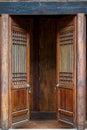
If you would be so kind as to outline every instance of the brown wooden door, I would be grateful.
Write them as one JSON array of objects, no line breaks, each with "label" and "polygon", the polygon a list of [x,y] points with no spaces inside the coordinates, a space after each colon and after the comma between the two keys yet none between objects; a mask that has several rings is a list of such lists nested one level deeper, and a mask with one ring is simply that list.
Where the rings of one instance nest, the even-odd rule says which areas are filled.
[{"label": "brown wooden door", "polygon": [[72,125],[75,125],[76,121],[76,17],[74,16],[67,16],[64,18],[59,19],[57,25],[58,25],[57,34],[57,66],[57,86],[56,84],[57,92],[57,114],[58,120],[63,122],[68,123]]},{"label": "brown wooden door", "polygon": [[29,30],[29,24],[26,23],[30,22],[22,19],[22,18],[11,17],[10,20],[10,49],[9,51],[11,52],[10,57],[10,76],[10,86],[11,84],[10,91],[11,96],[10,99],[10,121],[11,125],[13,125],[21,122],[28,121],[29,119],[29,94],[30,90],[29,87],[30,69],[30,47]]}]

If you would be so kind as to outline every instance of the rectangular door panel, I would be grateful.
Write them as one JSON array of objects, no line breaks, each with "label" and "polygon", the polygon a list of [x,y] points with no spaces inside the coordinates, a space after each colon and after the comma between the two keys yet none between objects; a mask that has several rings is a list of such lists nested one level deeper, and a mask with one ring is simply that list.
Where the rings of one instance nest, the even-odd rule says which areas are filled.
[{"label": "rectangular door panel", "polygon": [[72,95],[73,91],[72,90],[68,90],[67,88],[67,90],[64,88],[60,88],[60,108],[58,109],[60,118],[62,119],[60,120],[65,120],[69,122],[73,122],[73,117],[72,119],[73,113],[73,108],[72,103],[73,105],[73,93]]},{"label": "rectangular door panel", "polygon": [[65,109],[63,110],[71,111],[72,113],[73,109],[72,105],[73,103],[73,96],[72,92],[73,94],[72,90],[67,89],[67,90],[63,88],[60,88],[60,109]]},{"label": "rectangular door panel", "polygon": [[12,122],[14,123],[20,121],[26,120],[28,117],[27,116],[28,110],[28,106],[26,105],[28,105],[26,101],[28,101],[27,96],[27,91],[24,89],[20,90],[13,90],[12,93]]},{"label": "rectangular door panel", "polygon": [[57,95],[58,101],[57,105],[58,113],[58,120],[64,122],[74,125],[76,122],[76,17],[74,16],[66,16],[65,18],[61,18],[58,22],[57,35]]},{"label": "rectangular door panel", "polygon": [[[25,89],[19,90],[20,89],[16,90],[13,90],[12,93],[12,112],[19,111],[27,108],[27,101],[26,103],[27,97],[27,91]],[[26,99],[26,100],[25,101],[25,99]]]},{"label": "rectangular door panel", "polygon": [[25,21],[20,18],[20,19],[16,17],[11,17],[11,28],[10,26],[11,32],[10,36],[11,38],[11,43],[10,47],[11,51],[11,55],[10,72],[11,78],[10,76],[11,91],[10,89],[11,94],[10,101],[11,101],[11,105],[10,110],[11,108],[10,114],[11,118],[10,122],[12,126],[13,125],[24,121],[28,121],[29,119],[29,96],[28,92],[30,91],[30,84],[29,86],[30,80],[29,82],[30,74],[30,56],[30,52],[29,47],[30,49],[29,36],[29,25],[28,25],[26,20]]}]

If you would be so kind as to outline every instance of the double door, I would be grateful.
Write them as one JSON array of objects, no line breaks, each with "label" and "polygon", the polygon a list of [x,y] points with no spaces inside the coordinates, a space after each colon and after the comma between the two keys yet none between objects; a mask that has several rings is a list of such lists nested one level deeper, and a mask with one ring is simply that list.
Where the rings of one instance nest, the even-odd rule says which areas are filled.
[{"label": "double door", "polygon": [[[9,93],[10,91],[10,96],[9,101],[10,99],[9,116],[9,123],[12,125],[29,120],[30,116],[30,98],[29,93],[31,88],[30,87],[30,41],[31,25],[30,27],[31,20],[27,19],[18,18],[14,17],[9,17],[10,25],[9,29],[10,35],[10,45],[9,49],[10,53],[10,80],[10,86]],[[76,121],[76,17],[74,16],[66,16],[63,18],[55,18],[56,30],[56,85],[55,83],[57,101],[55,102],[56,106],[56,113],[58,121],[60,121],[71,124],[71,125],[75,125]]]}]

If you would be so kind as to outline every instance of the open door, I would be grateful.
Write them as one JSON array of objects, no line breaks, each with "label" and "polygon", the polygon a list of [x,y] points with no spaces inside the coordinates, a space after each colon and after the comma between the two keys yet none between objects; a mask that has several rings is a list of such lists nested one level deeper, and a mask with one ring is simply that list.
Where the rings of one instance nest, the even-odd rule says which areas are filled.
[{"label": "open door", "polygon": [[28,121],[29,119],[29,100],[30,84],[29,85],[30,71],[30,39],[29,24],[26,24],[30,22],[25,20],[24,20],[19,16],[21,18],[16,18],[16,16],[10,18],[10,51],[9,49],[10,57],[10,119],[10,125],[13,125],[21,122]]},{"label": "open door", "polygon": [[56,84],[57,92],[57,114],[58,120],[75,126],[76,120],[76,17],[74,16],[65,16],[65,18],[60,18],[57,23],[58,26],[57,31],[57,64],[56,68],[57,70],[57,86]]}]

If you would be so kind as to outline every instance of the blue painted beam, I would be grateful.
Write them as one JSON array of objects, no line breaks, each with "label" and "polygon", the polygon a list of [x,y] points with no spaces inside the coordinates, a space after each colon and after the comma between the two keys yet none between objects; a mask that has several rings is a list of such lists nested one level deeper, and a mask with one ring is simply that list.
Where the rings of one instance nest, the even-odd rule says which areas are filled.
[{"label": "blue painted beam", "polygon": [[56,14],[60,15],[71,14],[83,13],[87,14],[87,2],[0,2],[0,14],[7,13],[13,15],[11,14],[18,15],[58,15]]}]

